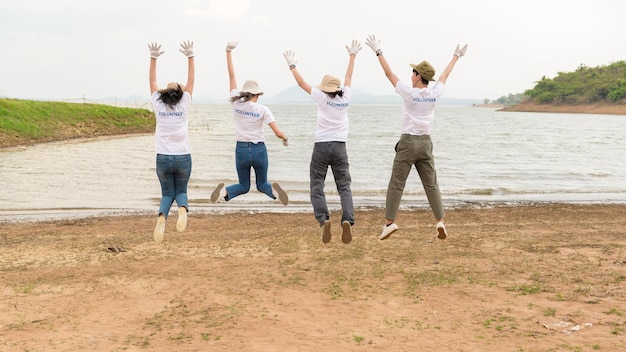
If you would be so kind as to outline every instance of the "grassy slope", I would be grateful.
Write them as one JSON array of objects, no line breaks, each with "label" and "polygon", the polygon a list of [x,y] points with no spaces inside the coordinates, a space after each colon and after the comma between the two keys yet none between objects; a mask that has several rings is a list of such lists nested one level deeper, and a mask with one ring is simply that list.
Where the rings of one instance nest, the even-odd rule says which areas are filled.
[{"label": "grassy slope", "polygon": [[0,148],[76,138],[133,133],[145,133],[153,131],[155,126],[155,120],[152,112],[145,109],[125,108],[115,107],[107,105],[33,101],[2,98],[0,102]]}]

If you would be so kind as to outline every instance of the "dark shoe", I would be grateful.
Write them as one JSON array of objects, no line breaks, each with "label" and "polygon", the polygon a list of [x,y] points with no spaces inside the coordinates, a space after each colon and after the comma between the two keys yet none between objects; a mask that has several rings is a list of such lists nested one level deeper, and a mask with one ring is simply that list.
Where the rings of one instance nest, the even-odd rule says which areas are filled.
[{"label": "dark shoe", "polygon": [[352,229],[351,231],[352,224],[348,221],[347,220],[342,222],[342,241],[344,244],[348,244],[351,242],[352,238]]},{"label": "dark shoe", "polygon": [[322,242],[325,244],[330,242],[331,238],[331,224],[330,220],[326,220],[322,226],[321,227],[321,232]]}]

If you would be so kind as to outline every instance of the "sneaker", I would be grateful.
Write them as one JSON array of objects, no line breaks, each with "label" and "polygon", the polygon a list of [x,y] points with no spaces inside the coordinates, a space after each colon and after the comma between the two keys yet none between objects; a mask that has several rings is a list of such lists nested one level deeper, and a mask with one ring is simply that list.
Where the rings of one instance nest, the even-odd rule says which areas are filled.
[{"label": "sneaker", "polygon": [[389,225],[385,225],[381,234],[379,237],[379,240],[383,240],[387,239],[390,235],[394,233],[398,230],[398,226],[394,223],[393,223]]},{"label": "sneaker", "polygon": [[160,242],[162,241],[164,237],[165,225],[165,217],[162,215],[160,215],[157,221],[156,227],[155,228],[153,237],[156,242]]},{"label": "sneaker", "polygon": [[278,183],[273,183],[272,186],[272,192],[275,198],[280,200],[280,201],[283,205],[287,205],[289,200],[287,194],[281,187]]},{"label": "sneaker", "polygon": [[322,242],[325,244],[330,242],[331,238],[331,230],[330,232],[331,226],[331,222],[328,220],[327,219],[321,227],[321,232]]},{"label": "sneaker", "polygon": [[446,239],[447,235],[447,231],[444,223],[442,222],[438,222],[436,226],[438,234],[437,238],[438,237],[440,239]]},{"label": "sneaker", "polygon": [[342,222],[342,241],[345,245],[346,244],[350,243],[352,239],[352,229],[351,231],[352,224],[348,221],[346,220]]},{"label": "sneaker", "polygon": [[178,210],[179,213],[176,227],[178,232],[182,232],[186,229],[187,221],[187,208],[183,206],[180,206]]},{"label": "sneaker", "polygon": [[224,183],[220,183],[212,193],[211,196],[211,202],[215,204],[218,200],[222,200],[227,194]]}]

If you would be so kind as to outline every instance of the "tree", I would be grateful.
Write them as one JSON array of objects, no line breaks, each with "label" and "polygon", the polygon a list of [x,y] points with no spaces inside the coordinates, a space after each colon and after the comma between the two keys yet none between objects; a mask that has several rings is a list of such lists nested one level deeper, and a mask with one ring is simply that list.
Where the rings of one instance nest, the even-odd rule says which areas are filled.
[{"label": "tree", "polygon": [[626,99],[626,61],[618,61],[606,66],[600,66],[592,68],[581,64],[574,72],[558,72],[555,78],[550,79],[543,76],[541,80],[537,81],[534,88],[526,90],[525,93],[529,101],[541,104],[583,104],[604,102],[605,103],[611,103],[620,102]]}]

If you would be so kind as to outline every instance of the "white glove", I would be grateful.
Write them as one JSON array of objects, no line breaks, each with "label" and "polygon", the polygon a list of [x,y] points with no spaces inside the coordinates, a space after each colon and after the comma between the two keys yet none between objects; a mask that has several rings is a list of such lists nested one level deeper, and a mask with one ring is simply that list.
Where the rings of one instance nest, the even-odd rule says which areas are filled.
[{"label": "white glove", "polygon": [[228,42],[226,47],[226,51],[230,51],[229,52],[236,48],[236,47],[238,43],[237,41],[232,41]]},{"label": "white glove", "polygon": [[367,45],[377,54],[379,53],[380,49],[380,40],[377,40],[375,36],[376,35],[369,35],[366,39],[366,45]]},{"label": "white glove", "polygon": [[289,66],[291,67],[292,65],[295,66],[297,62],[295,59],[295,54],[293,51],[289,50],[283,54]]},{"label": "white glove", "polygon": [[185,43],[185,41],[180,44],[181,48],[179,51],[189,58],[193,58],[194,56],[193,46],[193,42],[187,41]]},{"label": "white glove", "polygon": [[461,48],[459,44],[457,44],[454,54],[456,56],[460,58],[460,57],[464,56],[467,50],[468,45],[467,44]]},{"label": "white glove", "polygon": [[352,43],[350,47],[347,45],[345,46],[351,56],[353,54],[356,56],[358,52],[363,48],[357,40],[352,40]]},{"label": "white glove", "polygon": [[159,45],[156,43],[150,43],[152,44],[148,44],[149,49],[151,58],[156,59],[162,54],[164,53],[164,51],[160,51],[161,45]]},{"label": "white glove", "polygon": [[287,147],[289,143],[288,142],[288,138],[287,138],[282,141],[283,145],[283,146]]}]

